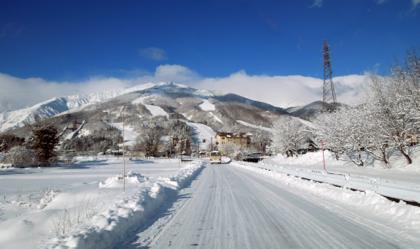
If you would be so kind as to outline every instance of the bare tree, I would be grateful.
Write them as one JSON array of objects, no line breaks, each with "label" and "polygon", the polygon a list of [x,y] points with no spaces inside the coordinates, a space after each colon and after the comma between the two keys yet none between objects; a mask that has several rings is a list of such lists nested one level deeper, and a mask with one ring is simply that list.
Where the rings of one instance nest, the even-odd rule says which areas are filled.
[{"label": "bare tree", "polygon": [[138,136],[136,140],[136,144],[135,148],[139,150],[144,151],[146,156],[158,156],[159,148],[163,134],[164,129],[163,128],[163,127],[156,122],[152,120],[148,121],[150,122],[145,122],[142,126],[140,135]]}]

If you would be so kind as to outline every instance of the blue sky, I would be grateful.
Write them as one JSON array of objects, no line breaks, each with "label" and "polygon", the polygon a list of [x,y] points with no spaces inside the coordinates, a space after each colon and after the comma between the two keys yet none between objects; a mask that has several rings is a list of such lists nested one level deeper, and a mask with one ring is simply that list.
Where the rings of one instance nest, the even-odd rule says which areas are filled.
[{"label": "blue sky", "polygon": [[154,72],[157,66],[165,64],[182,65],[205,77],[222,77],[241,70],[253,75],[300,75],[322,77],[321,51],[323,40],[327,39],[331,44],[333,69],[334,75],[360,74],[370,69],[386,75],[390,66],[403,57],[408,49],[420,47],[420,0],[346,0],[246,1],[181,1],[36,1],[0,0],[0,72],[18,77],[40,77],[48,80],[69,81],[81,80],[94,76],[133,77]]}]

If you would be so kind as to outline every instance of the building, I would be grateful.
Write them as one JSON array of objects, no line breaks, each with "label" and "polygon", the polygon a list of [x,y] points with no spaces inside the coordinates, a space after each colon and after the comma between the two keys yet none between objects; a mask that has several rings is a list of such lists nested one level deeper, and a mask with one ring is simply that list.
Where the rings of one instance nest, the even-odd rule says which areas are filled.
[{"label": "building", "polygon": [[239,132],[241,133],[223,132],[218,132],[215,137],[216,141],[216,145],[223,145],[228,144],[235,145],[241,148],[246,148],[250,146],[251,142],[251,135],[247,133]]}]

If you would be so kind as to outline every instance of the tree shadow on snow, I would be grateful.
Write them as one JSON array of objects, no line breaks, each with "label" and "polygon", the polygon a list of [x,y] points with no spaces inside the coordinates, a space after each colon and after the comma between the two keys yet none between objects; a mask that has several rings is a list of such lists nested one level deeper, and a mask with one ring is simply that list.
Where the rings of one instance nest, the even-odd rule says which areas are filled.
[{"label": "tree shadow on snow", "polygon": [[108,165],[107,160],[99,160],[95,161],[89,161],[72,164],[66,165],[57,166],[64,169],[88,169],[92,167]]},{"label": "tree shadow on snow", "polygon": [[150,164],[154,163],[154,162],[150,160],[138,159],[133,159],[128,161],[131,163],[136,164]]},{"label": "tree shadow on snow", "polygon": [[0,175],[7,175],[24,174],[32,174],[40,172],[37,169],[39,168],[10,168],[12,169],[8,169],[0,170]]}]

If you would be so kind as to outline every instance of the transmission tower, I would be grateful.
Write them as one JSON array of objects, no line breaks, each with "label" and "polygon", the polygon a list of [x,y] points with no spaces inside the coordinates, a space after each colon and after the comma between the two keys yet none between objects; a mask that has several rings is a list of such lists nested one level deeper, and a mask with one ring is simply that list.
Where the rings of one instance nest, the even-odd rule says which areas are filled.
[{"label": "transmission tower", "polygon": [[330,57],[330,51],[329,46],[327,41],[324,41],[323,50],[323,57],[324,71],[323,92],[323,102],[328,103],[336,103],[336,95],[334,85],[332,78],[332,69]]}]

